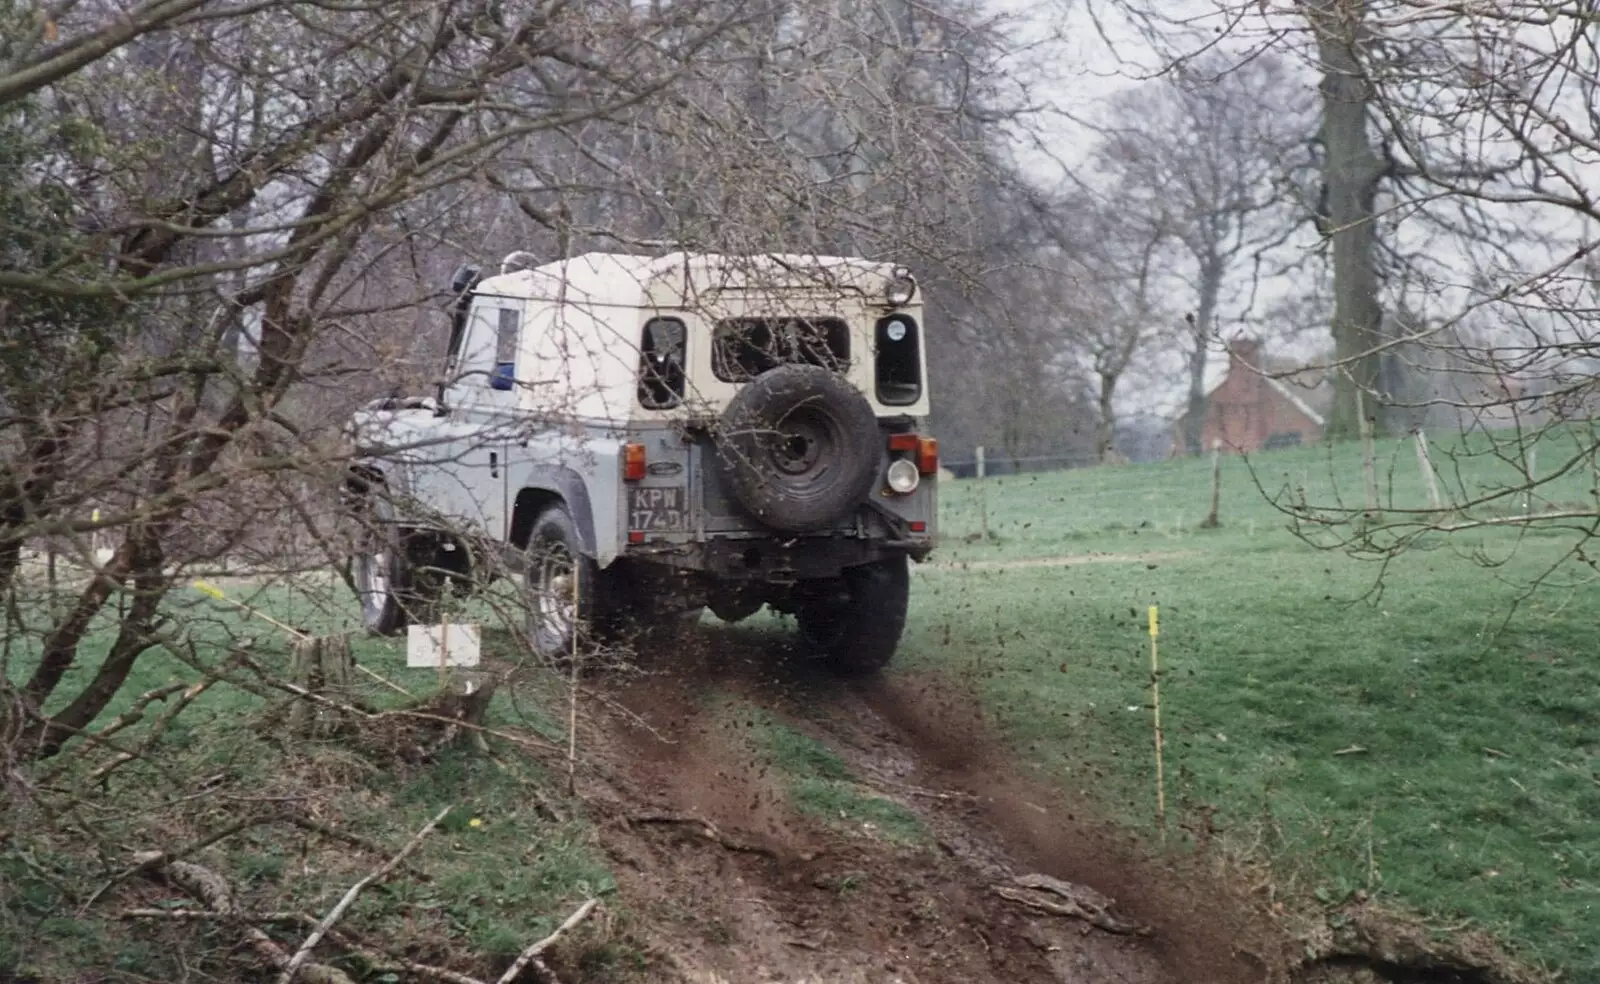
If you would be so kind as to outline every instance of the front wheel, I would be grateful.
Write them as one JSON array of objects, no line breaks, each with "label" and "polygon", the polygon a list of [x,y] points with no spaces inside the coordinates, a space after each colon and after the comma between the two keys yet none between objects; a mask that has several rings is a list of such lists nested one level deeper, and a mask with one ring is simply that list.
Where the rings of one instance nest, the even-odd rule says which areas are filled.
[{"label": "front wheel", "polygon": [[802,640],[814,656],[835,672],[847,676],[865,676],[882,670],[893,658],[905,626],[909,599],[909,571],[905,556],[895,556],[846,570],[841,579],[816,592],[796,609],[796,617]]},{"label": "front wheel", "polygon": [[374,635],[389,636],[402,632],[410,622],[431,622],[437,592],[427,590],[426,580],[410,561],[402,533],[394,521],[393,508],[382,491],[366,495],[358,509],[356,519],[360,524],[360,535],[356,555],[352,558],[351,577],[361,601],[364,627]]}]

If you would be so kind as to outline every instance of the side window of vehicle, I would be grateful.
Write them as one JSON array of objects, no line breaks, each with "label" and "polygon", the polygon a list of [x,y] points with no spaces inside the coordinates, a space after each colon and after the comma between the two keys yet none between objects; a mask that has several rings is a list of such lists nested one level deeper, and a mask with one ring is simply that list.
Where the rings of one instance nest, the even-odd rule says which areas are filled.
[{"label": "side window of vehicle", "polygon": [[521,312],[513,308],[499,308],[497,314],[494,356],[494,364],[489,381],[491,387],[498,390],[511,390],[515,381],[516,357],[520,342],[521,326]]},{"label": "side window of vehicle", "polygon": [[639,373],[638,398],[641,406],[650,409],[670,409],[679,405],[685,395],[686,385],[685,358],[687,331],[683,321],[669,317],[655,317],[645,323],[640,344],[641,357]]}]

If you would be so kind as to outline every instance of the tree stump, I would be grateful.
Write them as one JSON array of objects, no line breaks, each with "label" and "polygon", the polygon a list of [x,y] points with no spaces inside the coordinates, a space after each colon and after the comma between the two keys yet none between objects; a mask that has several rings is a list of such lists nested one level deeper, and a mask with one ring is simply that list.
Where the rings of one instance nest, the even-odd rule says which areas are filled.
[{"label": "tree stump", "polygon": [[[307,638],[295,641],[290,664],[290,681],[307,691],[343,703],[349,703],[352,696],[351,679],[353,672],[353,662],[348,635]],[[325,739],[336,733],[343,724],[344,712],[320,702],[302,698],[294,703],[290,711],[289,726],[291,733],[298,736]]]},{"label": "tree stump", "polygon": [[499,682],[497,675],[483,672],[452,670],[445,687],[426,709],[429,713],[460,723],[446,728],[440,745],[454,743],[470,745],[480,751],[487,751],[488,747],[480,729],[485,726],[488,711]]}]

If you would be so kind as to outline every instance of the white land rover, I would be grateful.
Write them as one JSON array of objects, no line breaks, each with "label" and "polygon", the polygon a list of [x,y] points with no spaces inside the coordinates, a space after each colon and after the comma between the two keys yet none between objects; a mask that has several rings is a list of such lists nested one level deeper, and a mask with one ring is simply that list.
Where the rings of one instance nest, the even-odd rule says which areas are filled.
[{"label": "white land rover", "polygon": [[838,671],[867,674],[889,663],[905,626],[909,559],[922,561],[934,546],[938,445],[922,428],[929,409],[921,300],[916,282],[903,268],[851,258],[780,255],[734,256],[677,253],[660,257],[595,253],[519,269],[517,252],[488,279],[465,266],[453,278],[454,314],[445,375],[435,397],[381,400],[363,408],[352,424],[357,446],[346,489],[368,535],[352,567],[370,630],[388,634],[427,619],[446,585],[463,588],[500,569],[524,578],[533,648],[553,658],[569,651],[576,632],[645,627],[708,607],[722,620],[737,621],[767,605],[795,616],[807,649]]}]

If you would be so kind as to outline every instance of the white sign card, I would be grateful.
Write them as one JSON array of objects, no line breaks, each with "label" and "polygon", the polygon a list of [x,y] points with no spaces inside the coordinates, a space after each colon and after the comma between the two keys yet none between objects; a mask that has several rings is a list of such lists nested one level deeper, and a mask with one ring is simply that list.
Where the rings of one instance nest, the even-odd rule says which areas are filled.
[{"label": "white sign card", "polygon": [[408,631],[407,666],[411,668],[476,667],[480,660],[481,639],[479,626],[471,624],[445,623],[429,625],[410,625]]}]

